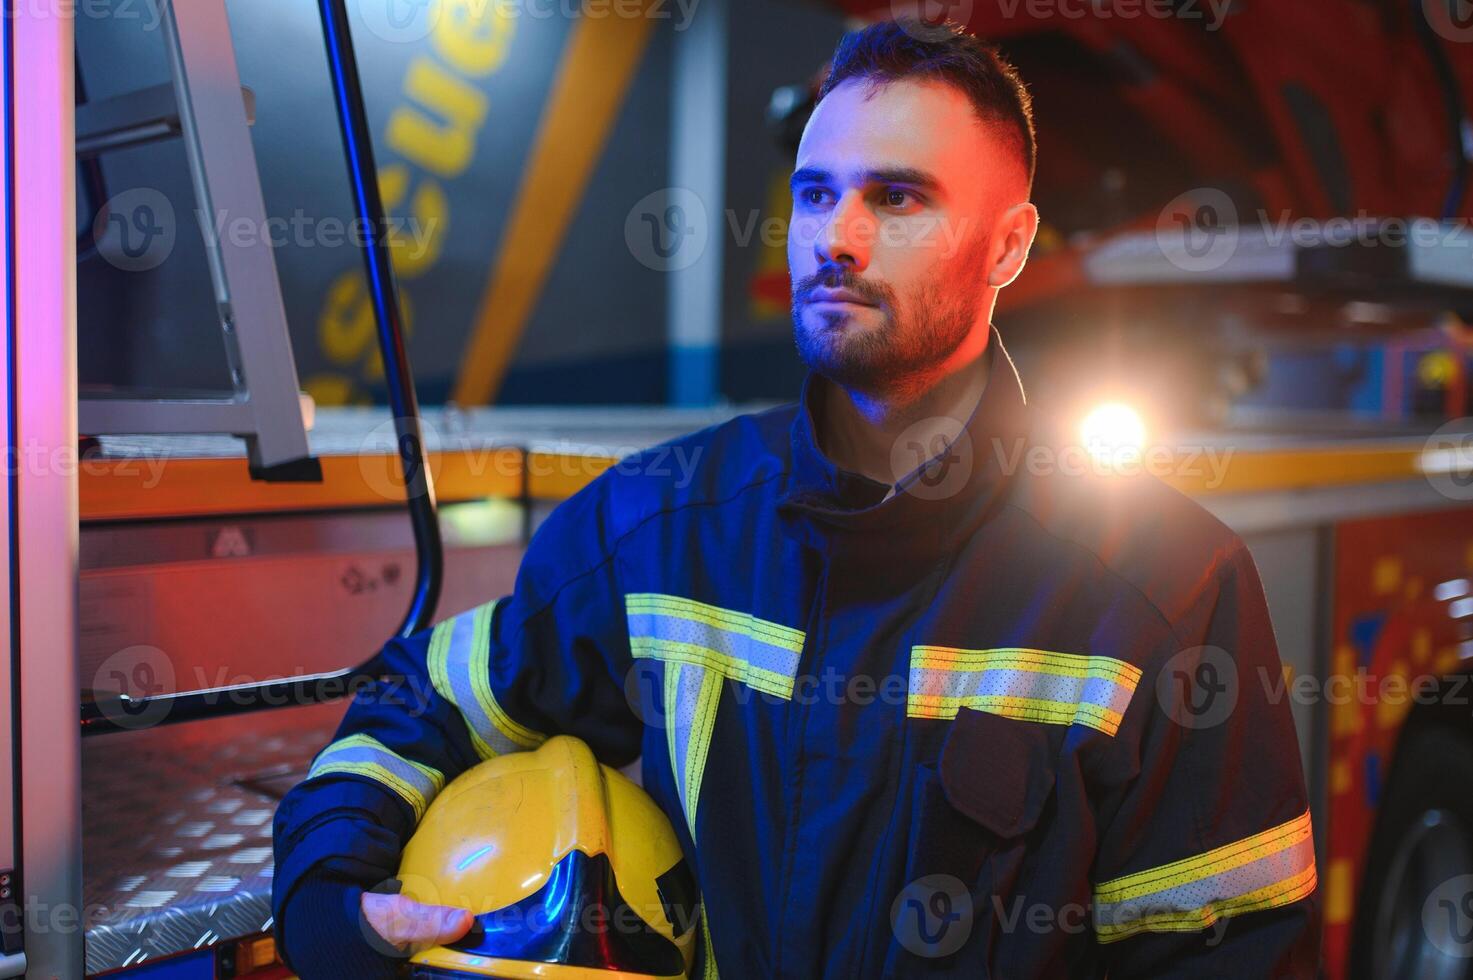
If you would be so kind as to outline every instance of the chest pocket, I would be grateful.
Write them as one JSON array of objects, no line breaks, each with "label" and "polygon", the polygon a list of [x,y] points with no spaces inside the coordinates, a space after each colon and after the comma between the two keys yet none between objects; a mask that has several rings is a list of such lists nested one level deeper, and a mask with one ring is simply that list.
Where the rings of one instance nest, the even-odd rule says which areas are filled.
[{"label": "chest pocket", "polygon": [[1013,720],[980,710],[961,708],[944,742],[939,767],[940,784],[949,805],[1001,840],[1026,834],[1037,822],[1054,789],[1056,748],[1050,730],[1039,724]]},{"label": "chest pocket", "polygon": [[1047,727],[963,707],[949,726],[937,764],[920,766],[916,772],[906,880],[930,874],[949,874],[971,885],[989,861],[1023,840],[1036,825],[1054,793],[1056,748]]},{"label": "chest pocket", "polygon": [[936,976],[959,970],[972,977],[986,976],[995,915],[993,896],[1005,901],[1014,891],[1028,859],[1031,834],[1053,802],[1057,750],[1048,726],[963,707],[950,723],[936,763],[917,766],[911,791],[911,818],[899,898],[891,910],[896,942],[890,948],[882,974],[887,977]]}]

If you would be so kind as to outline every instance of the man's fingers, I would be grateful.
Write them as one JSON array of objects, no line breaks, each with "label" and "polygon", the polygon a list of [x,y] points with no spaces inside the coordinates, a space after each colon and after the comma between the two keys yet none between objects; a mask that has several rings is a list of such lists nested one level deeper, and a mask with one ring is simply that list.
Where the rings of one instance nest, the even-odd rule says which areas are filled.
[{"label": "man's fingers", "polygon": [[469,931],[473,918],[469,911],[453,907],[423,904],[401,895],[364,893],[361,901],[365,918],[381,937],[400,948],[440,945],[458,940]]},{"label": "man's fingers", "polygon": [[450,907],[440,907],[442,912],[439,931],[428,943],[432,945],[442,945],[454,942],[465,936],[469,931],[474,918],[468,910]]}]

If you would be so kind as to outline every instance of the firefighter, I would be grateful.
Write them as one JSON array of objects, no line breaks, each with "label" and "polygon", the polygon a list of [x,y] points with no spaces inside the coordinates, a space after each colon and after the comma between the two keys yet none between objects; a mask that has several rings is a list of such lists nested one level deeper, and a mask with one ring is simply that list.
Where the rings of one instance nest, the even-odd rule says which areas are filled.
[{"label": "firefighter", "polygon": [[[991,317],[997,294],[1022,270],[1039,221],[1030,197],[1036,157],[1029,96],[1015,71],[989,46],[957,28],[885,21],[841,40],[796,154],[788,248],[796,346],[809,369],[796,404],[743,416],[627,458],[556,509],[532,538],[512,593],[385,648],[383,679],[351,705],[335,737],[277,811],[274,910],[279,945],[302,978],[391,976],[403,956],[461,938],[472,926],[470,910],[391,893],[403,846],[446,781],[484,760],[537,748],[558,734],[579,737],[610,767],[642,759],[643,786],[673,822],[702,897],[694,977],[1089,976],[1312,976],[1317,959],[1316,872],[1302,769],[1263,592],[1250,553],[1232,531],[1151,474],[1127,476],[1069,464],[1030,405]],[[673,452],[696,462],[688,471],[668,465]]]}]

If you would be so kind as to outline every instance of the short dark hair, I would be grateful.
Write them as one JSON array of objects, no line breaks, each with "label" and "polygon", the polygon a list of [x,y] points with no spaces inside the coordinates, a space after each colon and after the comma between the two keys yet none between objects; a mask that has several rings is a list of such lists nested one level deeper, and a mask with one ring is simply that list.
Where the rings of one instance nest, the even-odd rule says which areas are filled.
[{"label": "short dark hair", "polygon": [[1031,189],[1035,170],[1036,142],[1031,98],[1015,68],[999,52],[996,46],[981,40],[956,23],[949,21],[937,24],[910,19],[881,21],[845,35],[840,41],[818,93],[816,103],[844,81],[865,78],[877,85],[912,77],[937,79],[957,87],[970,99],[981,122],[996,125],[1014,139]]}]

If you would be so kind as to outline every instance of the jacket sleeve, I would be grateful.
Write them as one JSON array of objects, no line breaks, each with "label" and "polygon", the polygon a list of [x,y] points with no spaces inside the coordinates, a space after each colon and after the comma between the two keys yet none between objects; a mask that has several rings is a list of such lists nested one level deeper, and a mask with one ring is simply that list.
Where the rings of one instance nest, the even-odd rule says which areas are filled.
[{"label": "jacket sleeve", "polygon": [[519,569],[513,594],[456,616],[383,648],[381,673],[356,693],[333,740],[315,759],[307,777],[284,797],[275,817],[273,904],[277,942],[284,959],[305,980],[338,976],[373,977],[393,975],[395,951],[379,943],[357,912],[361,893],[395,876],[402,847],[435,795],[460,772],[494,755],[536,747],[551,734],[570,734],[585,740],[604,763],[623,767],[638,756],[643,726],[625,698],[624,680],[630,661],[625,619],[613,569],[611,533],[599,479],[555,510],[533,537]]},{"label": "jacket sleeve", "polygon": [[1313,838],[1300,756],[1278,654],[1259,577],[1246,547],[1240,545],[1210,576],[1174,627],[1170,641],[1154,655],[1132,706],[1130,730],[1119,733],[1134,744],[1137,772],[1104,824],[1092,876],[1095,932],[1111,977],[1313,977],[1317,971],[1319,921]]}]

